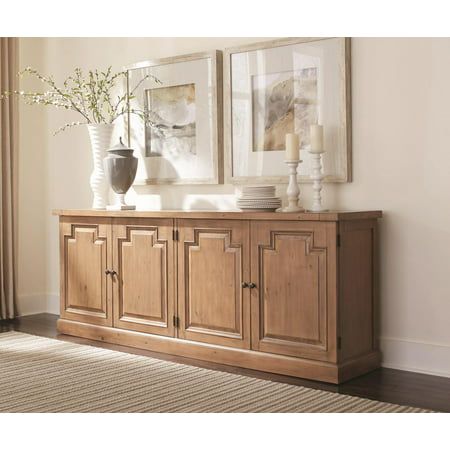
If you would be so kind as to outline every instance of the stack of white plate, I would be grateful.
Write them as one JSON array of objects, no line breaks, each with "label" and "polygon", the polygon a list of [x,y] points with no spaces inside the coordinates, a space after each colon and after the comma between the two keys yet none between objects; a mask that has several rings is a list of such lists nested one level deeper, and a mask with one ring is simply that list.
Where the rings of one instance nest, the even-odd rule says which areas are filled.
[{"label": "stack of white plate", "polygon": [[242,210],[257,211],[274,211],[281,207],[281,199],[275,196],[275,186],[271,185],[260,185],[256,186],[243,186],[241,190],[241,196],[237,200],[237,207]]}]

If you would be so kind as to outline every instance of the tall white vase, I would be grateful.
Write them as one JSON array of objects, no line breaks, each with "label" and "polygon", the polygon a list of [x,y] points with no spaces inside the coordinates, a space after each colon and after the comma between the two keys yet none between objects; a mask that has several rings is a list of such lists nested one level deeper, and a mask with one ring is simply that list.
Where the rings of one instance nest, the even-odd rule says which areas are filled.
[{"label": "tall white vase", "polygon": [[92,209],[105,209],[108,202],[108,191],[109,187],[105,175],[103,165],[103,160],[106,155],[106,150],[111,147],[111,141],[114,129],[114,124],[88,124],[87,126],[91,143],[94,169],[90,178],[90,185],[94,196],[93,200]]}]

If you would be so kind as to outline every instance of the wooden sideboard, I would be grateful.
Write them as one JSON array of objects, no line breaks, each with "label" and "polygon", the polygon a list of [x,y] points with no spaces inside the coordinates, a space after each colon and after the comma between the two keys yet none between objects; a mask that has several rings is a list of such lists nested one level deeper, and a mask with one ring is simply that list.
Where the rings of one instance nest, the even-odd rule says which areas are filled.
[{"label": "wooden sideboard", "polygon": [[381,217],[381,211],[309,213],[267,213],[184,211],[129,211],[57,210],[60,220],[61,317],[57,324],[60,333],[248,368],[335,383],[339,383],[379,367],[380,359],[376,336],[377,286],[377,219]]}]

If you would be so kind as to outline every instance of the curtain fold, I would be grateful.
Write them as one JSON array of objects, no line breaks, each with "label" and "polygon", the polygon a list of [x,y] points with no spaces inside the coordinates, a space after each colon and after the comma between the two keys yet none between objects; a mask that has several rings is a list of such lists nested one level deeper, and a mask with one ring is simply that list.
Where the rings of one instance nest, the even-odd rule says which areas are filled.
[{"label": "curtain fold", "polygon": [[[17,99],[15,95],[3,99],[0,103],[0,150],[1,154],[0,163],[0,289],[0,319],[10,319],[15,317],[17,312],[16,301],[16,256],[17,190],[18,134],[18,104]],[[18,38],[5,38],[0,38],[0,92],[17,90],[18,52]]]}]

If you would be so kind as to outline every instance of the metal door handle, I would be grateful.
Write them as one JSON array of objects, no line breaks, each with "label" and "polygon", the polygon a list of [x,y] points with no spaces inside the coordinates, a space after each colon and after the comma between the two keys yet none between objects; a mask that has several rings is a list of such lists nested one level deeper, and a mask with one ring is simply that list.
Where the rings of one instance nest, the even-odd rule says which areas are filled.
[{"label": "metal door handle", "polygon": [[252,282],[248,284],[248,287],[251,289],[256,288],[256,284]]}]

